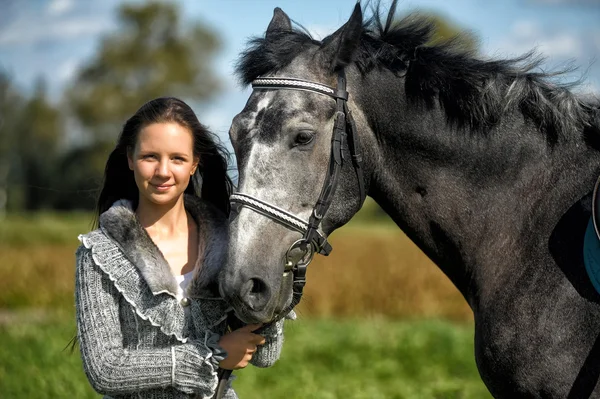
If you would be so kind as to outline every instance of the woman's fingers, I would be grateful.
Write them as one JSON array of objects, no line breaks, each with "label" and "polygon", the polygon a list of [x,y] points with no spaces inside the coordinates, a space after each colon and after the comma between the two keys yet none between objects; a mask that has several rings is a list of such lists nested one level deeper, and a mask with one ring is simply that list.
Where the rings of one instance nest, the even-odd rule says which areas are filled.
[{"label": "woman's fingers", "polygon": [[252,354],[246,354],[243,359],[239,361],[235,368],[237,369],[241,369],[246,367],[250,362],[250,361],[252,358]]},{"label": "woman's fingers", "polygon": [[256,345],[263,345],[266,341],[264,336],[257,334],[252,334],[252,336],[250,342]]},{"label": "woman's fingers", "polygon": [[251,332],[256,330],[263,326],[261,325],[263,324],[249,324],[242,327],[235,331]]},{"label": "woman's fingers", "polygon": [[257,350],[257,346],[265,344],[266,341],[264,336],[252,332],[261,327],[261,324],[251,324],[226,334],[219,340],[219,344],[227,351],[229,355],[224,361],[225,368],[238,369],[246,367]]}]

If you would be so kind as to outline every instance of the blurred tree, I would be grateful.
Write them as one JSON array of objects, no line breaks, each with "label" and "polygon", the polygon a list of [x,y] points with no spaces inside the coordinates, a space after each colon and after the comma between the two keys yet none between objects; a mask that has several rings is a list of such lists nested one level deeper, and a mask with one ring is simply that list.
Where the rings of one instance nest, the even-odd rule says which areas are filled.
[{"label": "blurred tree", "polygon": [[75,148],[64,156],[59,166],[60,173],[63,177],[62,191],[74,194],[61,197],[57,205],[61,208],[91,208],[94,202],[95,191],[100,185],[106,160],[125,121],[144,103],[154,98],[164,96],[175,96],[197,104],[208,100],[218,91],[219,83],[212,67],[212,60],[220,44],[216,35],[199,23],[183,24],[177,4],[156,2],[140,4],[123,4],[118,11],[120,29],[104,38],[96,56],[81,69],[73,83],[67,90],[65,98],[76,119],[90,136],[91,145],[85,148]]},{"label": "blurred tree", "polygon": [[218,87],[217,80],[211,68],[211,59],[219,45],[217,37],[205,27],[197,23],[183,28],[179,10],[175,4],[155,2],[140,4],[123,4],[118,12],[121,28],[104,39],[95,58],[82,69],[67,93],[67,98],[76,116],[83,126],[91,132],[97,140],[114,140],[121,126],[143,103],[160,96],[173,95],[198,102],[208,100]]},{"label": "blurred tree", "polygon": [[8,179],[11,166],[14,160],[14,148],[16,140],[18,120],[23,101],[22,96],[16,91],[11,82],[9,75],[4,71],[0,70],[0,219],[4,217],[6,211],[8,199]]},{"label": "blurred tree", "polygon": [[12,174],[16,177],[15,186],[20,186],[23,194],[23,204],[26,209],[33,210],[53,207],[57,191],[56,183],[60,180],[55,171],[55,166],[59,156],[58,151],[59,144],[62,138],[64,126],[61,111],[48,101],[45,81],[41,79],[37,81],[33,96],[24,103],[20,111],[18,123],[13,129],[16,134],[15,149],[18,156],[16,163],[18,169]]},{"label": "blurred tree", "polygon": [[448,41],[450,40],[454,40],[466,50],[477,52],[479,49],[479,41],[476,35],[472,31],[466,30],[447,18],[433,11],[426,11],[418,13],[431,21],[435,27],[435,31],[429,43],[430,45]]},{"label": "blurred tree", "polygon": [[33,96],[27,100],[11,84],[10,79],[6,73],[0,73],[0,214],[4,213],[7,208],[28,210],[53,207],[55,191],[53,187],[56,177],[52,171],[58,157],[58,145],[62,137],[63,129],[61,111],[48,102],[45,82],[41,79],[37,81]]},{"label": "blurred tree", "polygon": [[63,156],[57,166],[57,172],[61,179],[57,186],[62,194],[56,199],[55,208],[61,210],[85,209],[88,210],[94,209],[101,182],[102,174],[107,160],[107,156],[114,147],[114,143],[107,141],[98,141],[90,145],[72,149]]}]

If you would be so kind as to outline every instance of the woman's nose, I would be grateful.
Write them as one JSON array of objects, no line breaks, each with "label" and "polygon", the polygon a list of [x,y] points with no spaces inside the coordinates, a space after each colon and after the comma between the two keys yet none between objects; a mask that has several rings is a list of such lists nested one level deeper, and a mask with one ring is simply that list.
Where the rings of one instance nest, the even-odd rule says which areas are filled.
[{"label": "woman's nose", "polygon": [[158,176],[168,176],[169,174],[169,169],[168,162],[166,161],[162,161],[158,163],[155,173]]}]

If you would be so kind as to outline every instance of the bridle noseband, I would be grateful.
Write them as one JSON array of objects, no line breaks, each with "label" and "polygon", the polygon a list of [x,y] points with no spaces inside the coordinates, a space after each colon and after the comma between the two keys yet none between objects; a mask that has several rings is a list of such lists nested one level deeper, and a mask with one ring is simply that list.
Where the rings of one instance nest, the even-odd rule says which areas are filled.
[{"label": "bridle noseband", "polygon": [[[292,244],[286,253],[284,275],[293,271],[293,291],[298,296],[296,304],[299,300],[306,282],[306,269],[316,252],[328,256],[332,249],[326,238],[318,229],[330,206],[337,186],[341,168],[346,158],[343,150],[348,147],[351,157],[352,164],[357,176],[360,194],[360,207],[366,196],[362,167],[362,157],[359,151],[359,142],[354,121],[347,105],[348,95],[345,74],[342,69],[338,74],[336,89],[322,84],[293,78],[281,77],[266,77],[258,78],[251,83],[254,90],[274,90],[285,89],[310,91],[329,96],[336,101],[337,109],[331,144],[331,152],[328,170],[321,192],[308,221],[303,220],[295,215],[256,197],[239,192],[232,194],[230,200],[233,206],[241,206],[246,207],[287,227],[303,234],[302,238]],[[292,261],[292,254],[295,249],[303,250],[303,254],[298,261]]]}]

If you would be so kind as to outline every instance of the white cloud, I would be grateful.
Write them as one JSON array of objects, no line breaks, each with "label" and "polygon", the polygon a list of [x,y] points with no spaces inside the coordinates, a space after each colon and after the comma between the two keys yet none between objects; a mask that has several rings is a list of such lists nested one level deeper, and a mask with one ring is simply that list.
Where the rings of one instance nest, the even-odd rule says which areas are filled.
[{"label": "white cloud", "polygon": [[42,41],[55,40],[63,40],[95,35],[111,29],[112,25],[110,19],[87,17],[86,18],[58,19],[50,19],[34,21],[19,19],[13,22],[11,25],[0,31],[0,46],[15,45],[31,45]]},{"label": "white cloud", "polygon": [[574,35],[566,33],[560,33],[547,38],[540,38],[537,42],[539,51],[544,54],[551,57],[573,57],[578,58],[583,55],[583,43],[581,39]]},{"label": "white cloud", "polygon": [[600,0],[531,0],[530,2],[535,4],[548,5],[600,5]]},{"label": "white cloud", "polygon": [[491,57],[513,57],[523,55],[533,50],[546,59],[541,68],[548,72],[575,69],[571,72],[556,78],[558,81],[573,82],[581,79],[581,83],[573,90],[580,93],[599,93],[600,71],[597,56],[600,46],[600,27],[586,30],[573,27],[569,29],[543,25],[539,22],[534,20],[518,20],[513,23],[507,35],[494,43],[487,43],[485,50]]},{"label": "white cloud", "polygon": [[312,37],[318,40],[321,40],[335,31],[337,28],[331,26],[317,25],[310,25],[306,27],[308,28],[307,29],[310,33]]},{"label": "white cloud", "polygon": [[511,55],[521,55],[535,48],[539,53],[547,57],[566,58],[579,58],[585,55],[585,38],[580,34],[568,31],[551,31],[547,29],[542,29],[539,24],[534,21],[526,20],[521,20],[514,23],[508,36],[494,47],[494,50]]},{"label": "white cloud", "polygon": [[13,17],[0,26],[0,47],[19,47],[28,46],[55,41],[62,41],[94,36],[113,29],[116,23],[112,15],[117,0],[106,0],[101,3],[76,2],[72,0],[51,0],[42,8],[32,6],[32,3],[22,2],[16,4],[20,5],[14,9]]},{"label": "white cloud", "polygon": [[60,82],[68,82],[74,78],[79,67],[81,66],[82,60],[78,58],[72,58],[67,60],[58,66],[56,77]]},{"label": "white cloud", "polygon": [[231,123],[231,116],[229,112],[225,110],[221,109],[216,109],[211,107],[198,115],[202,123],[208,126],[211,130],[215,132],[219,132],[223,134],[227,134]]},{"label": "white cloud", "polygon": [[600,53],[600,30],[598,30],[598,31],[592,34],[592,42],[595,48],[595,52],[598,53]]},{"label": "white cloud", "polygon": [[74,0],[52,0],[48,5],[46,10],[48,14],[56,16],[61,15],[71,10],[74,6]]},{"label": "white cloud", "polygon": [[512,34],[518,37],[530,37],[535,36],[540,34],[540,30],[538,25],[535,22],[527,20],[522,20],[515,22],[512,28]]}]

